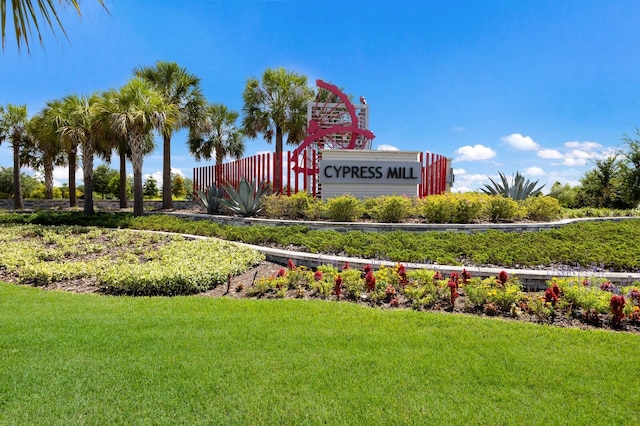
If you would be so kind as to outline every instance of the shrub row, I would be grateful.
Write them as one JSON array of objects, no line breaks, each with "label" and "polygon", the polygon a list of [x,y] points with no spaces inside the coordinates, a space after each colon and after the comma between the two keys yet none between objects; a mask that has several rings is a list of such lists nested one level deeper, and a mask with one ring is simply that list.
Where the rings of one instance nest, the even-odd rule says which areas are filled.
[{"label": "shrub row", "polygon": [[352,222],[362,219],[388,223],[397,223],[410,219],[430,223],[466,223],[489,222],[506,222],[518,220],[551,221],[561,217],[561,208],[557,199],[548,196],[532,197],[520,202],[505,197],[474,193],[463,193],[435,195],[421,199],[402,196],[383,196],[361,200],[347,194],[339,196],[323,201],[313,199],[309,194],[302,192],[291,196],[277,195],[265,196],[263,200],[263,216],[276,219],[290,219],[325,220],[345,222]]}]

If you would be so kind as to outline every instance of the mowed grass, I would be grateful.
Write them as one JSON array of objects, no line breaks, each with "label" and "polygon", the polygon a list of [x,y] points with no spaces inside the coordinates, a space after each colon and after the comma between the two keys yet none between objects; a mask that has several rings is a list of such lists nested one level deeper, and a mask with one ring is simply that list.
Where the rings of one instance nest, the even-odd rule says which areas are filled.
[{"label": "mowed grass", "polygon": [[367,308],[349,303],[289,300],[237,300],[196,297],[154,298],[109,297],[49,291],[0,283],[0,424],[498,424],[638,424],[640,420],[640,336],[622,333],[566,329],[469,316]]}]

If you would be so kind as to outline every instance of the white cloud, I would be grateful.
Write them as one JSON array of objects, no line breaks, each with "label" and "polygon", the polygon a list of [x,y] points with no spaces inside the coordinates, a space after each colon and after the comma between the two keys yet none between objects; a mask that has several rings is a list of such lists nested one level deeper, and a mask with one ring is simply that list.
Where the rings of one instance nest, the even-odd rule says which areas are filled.
[{"label": "white cloud", "polygon": [[564,146],[568,148],[579,148],[585,150],[591,150],[595,149],[603,147],[602,146],[602,145],[596,142],[582,141],[584,142],[574,141],[569,141],[571,142],[566,142],[565,141]]},{"label": "white cloud", "polygon": [[456,175],[463,175],[467,173],[465,169],[455,169],[454,167],[453,172]]},{"label": "white cloud", "polygon": [[510,135],[501,137],[501,141],[504,143],[516,149],[521,150],[538,150],[540,146],[532,138],[528,136],[524,136],[518,133],[515,133]]},{"label": "white cloud", "polygon": [[396,147],[391,145],[386,144],[382,144],[377,146],[377,150],[384,151],[398,151],[400,150]]},{"label": "white cloud", "polygon": [[524,171],[524,175],[537,176],[546,176],[546,172],[540,167],[534,166],[528,168]]},{"label": "white cloud", "polygon": [[578,149],[574,149],[567,153],[564,160],[562,164],[568,166],[582,166],[586,165],[588,161],[599,156],[598,154],[591,151],[582,150]]},{"label": "white cloud", "polygon": [[560,152],[554,149],[542,149],[537,152],[537,156],[544,159],[563,159],[564,155]]},{"label": "white cloud", "polygon": [[480,144],[472,146],[469,145],[461,147],[455,150],[457,157],[454,161],[474,161],[485,160],[490,159],[496,156],[496,152],[492,149]]}]

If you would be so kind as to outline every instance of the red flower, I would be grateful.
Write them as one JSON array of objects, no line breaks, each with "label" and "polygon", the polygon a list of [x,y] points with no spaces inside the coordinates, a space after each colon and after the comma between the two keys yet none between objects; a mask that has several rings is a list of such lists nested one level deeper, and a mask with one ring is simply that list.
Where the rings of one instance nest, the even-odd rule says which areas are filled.
[{"label": "red flower", "polygon": [[613,317],[614,322],[619,325],[622,320],[625,316],[623,309],[625,304],[625,300],[624,296],[617,295],[613,295],[610,300],[610,306]]},{"label": "red flower", "polygon": [[458,286],[459,278],[459,274],[455,272],[452,272],[450,276],[450,281],[453,281],[456,285],[457,288]]},{"label": "red flower", "polygon": [[468,280],[472,279],[471,278],[471,274],[465,269],[462,270],[461,276],[463,280],[463,284],[466,284]]},{"label": "red flower", "polygon": [[498,282],[502,284],[503,286],[508,280],[508,273],[507,275],[506,271],[503,270],[499,273],[498,278]]},{"label": "red flower", "polygon": [[440,271],[436,271],[433,278],[434,281],[443,280],[444,278],[441,272]]},{"label": "red flower", "polygon": [[545,302],[549,302],[553,304],[559,300],[560,290],[557,284],[553,284],[553,286],[546,289],[544,295]]},{"label": "red flower", "polygon": [[277,277],[284,277],[286,274],[286,269],[284,268],[280,268],[277,273]]},{"label": "red flower", "polygon": [[323,276],[323,274],[321,270],[316,270],[316,272],[314,274],[314,279],[315,281],[319,281],[322,280]]},{"label": "red flower", "polygon": [[456,298],[460,295],[457,291],[457,283],[451,280],[449,280],[447,286],[450,290],[450,297],[451,305],[454,306]]},{"label": "red flower", "polygon": [[405,266],[401,264],[397,264],[396,271],[399,278],[399,283],[404,287],[407,283],[407,277],[406,270]]},{"label": "red flower", "polygon": [[366,277],[366,274],[370,273],[372,270],[372,268],[370,264],[368,264],[363,267],[363,271]]},{"label": "red flower", "polygon": [[366,288],[367,292],[369,292],[375,290],[376,284],[376,279],[372,272],[370,270],[365,276]]},{"label": "red flower", "polygon": [[335,280],[334,293],[337,296],[338,300],[340,296],[342,291],[342,279],[340,275],[338,275]]},{"label": "red flower", "polygon": [[350,269],[350,266],[348,262],[345,262],[342,269],[343,271],[346,270]]},{"label": "red flower", "polygon": [[291,258],[290,260],[289,258],[287,265],[289,270],[296,270],[296,266]]}]

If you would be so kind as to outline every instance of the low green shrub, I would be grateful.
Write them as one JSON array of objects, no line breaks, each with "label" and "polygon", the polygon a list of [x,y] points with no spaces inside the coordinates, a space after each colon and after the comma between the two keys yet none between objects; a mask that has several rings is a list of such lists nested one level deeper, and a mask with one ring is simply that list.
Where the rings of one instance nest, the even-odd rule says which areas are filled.
[{"label": "low green shrub", "polygon": [[545,222],[555,220],[560,218],[561,208],[559,201],[555,198],[547,196],[542,196],[538,197],[530,197],[523,201],[522,204],[526,212],[526,217],[531,220]]},{"label": "low green shrub", "polygon": [[491,196],[485,206],[485,210],[484,215],[489,218],[493,222],[512,221],[522,216],[520,205],[512,199],[501,196]]},{"label": "low green shrub", "polygon": [[360,218],[364,212],[364,207],[361,201],[349,194],[345,194],[337,197],[331,198],[326,202],[326,214],[329,220],[341,222],[353,222]]},{"label": "low green shrub", "polygon": [[389,223],[397,223],[402,222],[411,216],[413,208],[413,201],[410,197],[393,195],[395,196],[384,196],[367,199],[364,203],[365,213],[374,220],[378,222]]},{"label": "low green shrub", "polygon": [[454,207],[453,210],[453,223],[474,223],[482,220],[485,210],[485,206],[489,201],[491,197],[485,194],[471,193],[461,193],[457,194],[450,194],[449,198],[450,198]]},{"label": "low green shrub", "polygon": [[452,220],[450,200],[444,195],[432,195],[418,201],[418,210],[420,215],[429,223],[450,223]]}]

